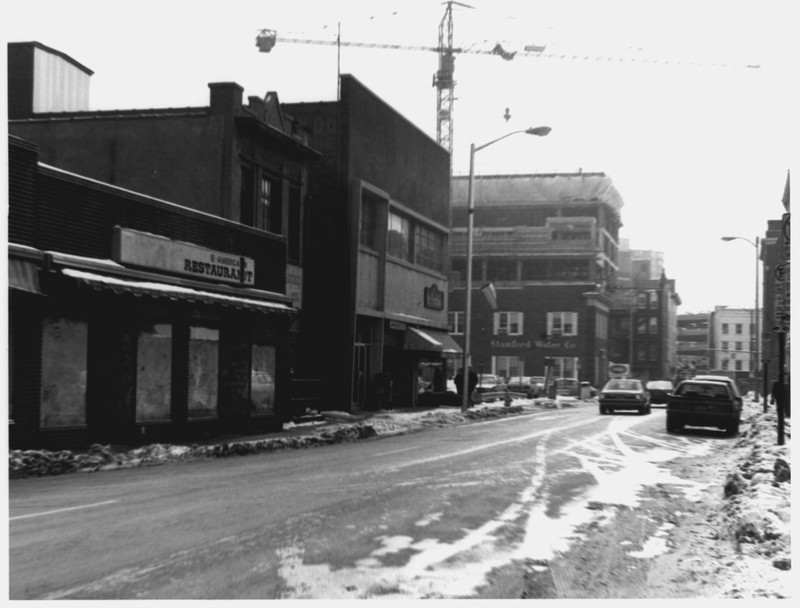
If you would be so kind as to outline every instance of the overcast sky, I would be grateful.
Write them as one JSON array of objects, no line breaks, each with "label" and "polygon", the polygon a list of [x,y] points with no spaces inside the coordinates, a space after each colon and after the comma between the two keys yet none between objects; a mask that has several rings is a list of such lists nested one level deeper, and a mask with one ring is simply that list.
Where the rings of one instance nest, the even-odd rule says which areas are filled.
[{"label": "overcast sky", "polygon": [[[755,248],[744,241],[722,242],[720,236],[763,237],[767,219],[780,219],[787,170],[797,164],[798,52],[794,22],[800,13],[794,1],[678,0],[475,0],[454,6],[454,45],[467,51],[456,55],[453,172],[467,174],[470,142],[479,145],[514,130],[545,124],[553,129],[547,138],[512,136],[476,154],[476,174],[603,171],[612,178],[624,201],[622,234],[633,248],[663,251],[668,277],[675,280],[683,302],[678,313],[708,311],[716,305],[752,307],[754,299]],[[235,81],[244,87],[246,97],[276,91],[282,102],[336,99],[337,47],[279,41],[271,53],[258,53],[254,42],[260,28],[274,29],[283,37],[334,39],[339,27],[343,42],[370,42],[410,46],[436,46],[445,6],[440,0],[230,1],[29,0],[5,4],[1,28],[5,41],[36,41],[59,50],[96,72],[91,80],[91,109],[170,107],[208,105],[208,82]],[[341,66],[434,139],[436,135],[436,90],[431,86],[438,55],[431,51],[341,47]],[[546,46],[547,59],[520,55],[512,61],[468,52],[493,47],[497,41],[513,51],[532,44]]]}]

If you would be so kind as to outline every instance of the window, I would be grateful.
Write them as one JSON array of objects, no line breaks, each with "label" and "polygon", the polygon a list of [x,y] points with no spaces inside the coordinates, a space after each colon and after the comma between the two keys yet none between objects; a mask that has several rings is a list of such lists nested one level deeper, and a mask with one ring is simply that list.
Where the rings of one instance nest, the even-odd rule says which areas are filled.
[{"label": "window", "polygon": [[523,313],[519,312],[496,312],[494,315],[494,335],[521,335],[523,332]]},{"label": "window", "polygon": [[171,421],[172,346],[172,325],[167,323],[143,323],[139,328],[137,343],[136,404],[136,423]]},{"label": "window", "polygon": [[43,323],[40,422],[41,428],[86,426],[86,390],[87,368],[88,330],[86,321],[59,318],[46,318]]},{"label": "window", "polygon": [[255,168],[249,165],[243,165],[241,169],[240,212],[240,223],[277,234],[283,234],[283,207],[282,202],[283,196],[280,180],[259,168]]},{"label": "window", "polygon": [[362,192],[361,207],[359,229],[359,244],[374,250],[378,250],[377,237],[377,222],[378,200],[370,195],[367,191]]},{"label": "window", "polygon": [[518,356],[496,356],[492,358],[492,367],[495,374],[504,378],[508,378],[520,376],[524,375],[523,366],[523,362]]},{"label": "window", "polygon": [[608,315],[598,312],[596,315],[596,337],[602,339],[606,339],[608,336]]},{"label": "window", "polygon": [[441,272],[443,268],[443,259],[444,239],[441,233],[420,225],[415,226],[415,239],[414,243],[415,255],[415,263],[419,265],[436,271]]},{"label": "window", "polygon": [[488,281],[517,281],[517,261],[514,259],[500,259],[488,258],[486,265],[486,276]]},{"label": "window", "polygon": [[727,341],[722,341],[721,343],[721,347],[723,351],[725,351],[729,349],[729,342]]},{"label": "window", "polygon": [[460,311],[450,311],[448,314],[448,333],[456,335],[460,335],[464,334],[465,313]]},{"label": "window", "polygon": [[721,326],[721,333],[724,334],[729,334],[729,324],[727,323],[723,323]]},{"label": "window", "polygon": [[275,405],[275,346],[253,344],[251,351],[251,390],[250,394],[251,412],[255,414],[273,414]]},{"label": "window", "polygon": [[649,293],[649,306],[652,310],[658,307],[658,293],[654,291],[650,292]]},{"label": "window", "polygon": [[576,359],[572,357],[555,357],[551,359],[552,362],[553,378],[576,378]]},{"label": "window", "polygon": [[287,257],[290,262],[301,262],[302,233],[302,208],[300,187],[296,184],[291,184],[289,191],[289,202],[288,219],[287,242]]},{"label": "window", "polygon": [[737,335],[741,335],[743,332],[743,324],[736,324],[735,327],[735,332]]},{"label": "window", "polygon": [[388,252],[391,256],[411,262],[411,228],[410,221],[406,218],[391,212],[390,211],[388,221]]},{"label": "window", "polygon": [[573,312],[553,312],[548,314],[547,320],[548,326],[548,335],[555,336],[561,335],[568,336],[572,336],[577,335],[578,331],[577,327],[578,317],[577,313]]},{"label": "window", "polygon": [[736,343],[735,341],[735,350],[737,351],[741,351],[742,349],[743,344],[741,341],[737,341]]},{"label": "window", "polygon": [[581,280],[585,280],[589,278],[589,264],[584,261],[560,260],[554,260],[552,263],[550,278],[554,280],[566,280],[570,281]]},{"label": "window", "polygon": [[259,199],[258,227],[270,232],[277,234],[282,234],[282,224],[281,191],[279,182],[262,173],[260,182]]},{"label": "window", "polygon": [[636,332],[639,334],[644,334],[647,332],[648,322],[648,318],[641,317],[636,320]]},{"label": "window", "polygon": [[727,359],[722,359],[721,364],[722,369],[724,370],[728,370],[729,368],[729,360]]},{"label": "window", "polygon": [[191,326],[190,330],[189,345],[189,372],[188,415],[189,419],[198,419],[215,418],[217,414],[218,380],[219,364],[219,330],[200,326]]},{"label": "window", "polygon": [[735,360],[735,370],[738,371],[742,371],[743,369],[743,363],[741,360],[737,360],[736,362]]},{"label": "window", "polygon": [[647,308],[648,296],[647,292],[641,292],[636,295],[636,305],[638,309],[643,309]]},{"label": "window", "polygon": [[648,320],[648,330],[650,334],[656,334],[658,331],[658,318],[656,317],[650,317]]}]

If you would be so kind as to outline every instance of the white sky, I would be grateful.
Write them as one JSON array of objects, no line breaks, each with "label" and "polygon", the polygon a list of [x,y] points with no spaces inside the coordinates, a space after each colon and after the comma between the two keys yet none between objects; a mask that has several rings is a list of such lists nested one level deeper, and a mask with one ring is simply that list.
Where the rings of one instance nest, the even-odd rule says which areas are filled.
[{"label": "white sky", "polygon": [[[752,307],[754,298],[755,249],[743,241],[721,242],[722,235],[763,236],[768,219],[780,219],[786,171],[797,164],[797,94],[798,56],[792,23],[800,13],[792,0],[571,0],[472,0],[454,8],[454,45],[490,49],[497,41],[512,49],[528,44],[547,45],[547,52],[615,58],[611,61],[518,57],[509,63],[495,56],[460,53],[455,63],[454,172],[467,174],[470,143],[483,144],[510,131],[545,124],[554,129],[546,139],[517,135],[476,154],[476,173],[602,171],[612,177],[625,202],[622,234],[634,249],[663,250],[668,277],[676,280],[683,313],[706,311],[717,305]],[[6,6],[1,27],[4,41],[36,41],[64,52],[95,72],[91,82],[91,109],[166,107],[208,105],[208,82],[235,81],[244,87],[246,96],[277,92],[282,102],[336,99],[337,47],[279,42],[271,53],[258,53],[254,40],[260,28],[276,29],[280,37],[333,38],[339,25],[343,41],[435,46],[445,7],[440,0],[261,0],[195,1],[29,0]],[[350,73],[434,139],[436,130],[435,52],[354,48],[341,48],[341,72]],[[677,60],[741,65],[760,64],[760,69],[674,65]],[[658,62],[631,61],[650,57]],[[512,119],[502,118],[507,106]]]}]

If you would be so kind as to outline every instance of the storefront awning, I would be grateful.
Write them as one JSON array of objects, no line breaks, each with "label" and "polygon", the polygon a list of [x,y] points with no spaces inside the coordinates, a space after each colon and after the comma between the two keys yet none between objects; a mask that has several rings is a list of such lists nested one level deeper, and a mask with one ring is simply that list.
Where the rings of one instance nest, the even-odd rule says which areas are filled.
[{"label": "storefront awning", "polygon": [[446,356],[452,356],[460,354],[463,352],[460,346],[447,333],[443,331],[424,328],[412,328],[406,328],[405,337],[405,350],[414,350],[435,352],[440,353]]},{"label": "storefront awning", "polygon": [[8,271],[9,287],[35,294],[42,295],[39,282],[37,265],[31,262],[17,259],[8,259]]},{"label": "storefront awning", "polygon": [[127,293],[139,296],[144,295],[183,301],[221,305],[263,313],[279,313],[292,314],[296,312],[294,308],[278,302],[235,296],[190,288],[172,284],[150,281],[135,281],[68,268],[64,268],[62,272],[64,276],[73,278],[97,290],[106,290],[118,293]]}]

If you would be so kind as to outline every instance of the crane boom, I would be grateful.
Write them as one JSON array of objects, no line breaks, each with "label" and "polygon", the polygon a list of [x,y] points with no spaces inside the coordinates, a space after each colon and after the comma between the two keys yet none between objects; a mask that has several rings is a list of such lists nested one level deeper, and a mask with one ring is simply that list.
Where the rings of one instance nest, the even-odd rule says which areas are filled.
[{"label": "crane boom", "polygon": [[336,39],[314,39],[279,37],[274,29],[261,29],[256,39],[256,45],[260,52],[270,52],[277,42],[384,49],[429,52],[436,52],[439,56],[438,70],[433,74],[433,86],[437,88],[437,106],[436,111],[437,133],[437,142],[449,151],[452,159],[453,143],[453,110],[455,81],[454,76],[455,55],[464,53],[499,56],[508,62],[518,56],[562,60],[626,61],[683,65],[758,69],[760,65],[733,65],[721,63],[708,64],[700,62],[675,60],[662,60],[644,57],[633,57],[625,58],[582,53],[556,52],[545,53],[546,47],[541,45],[526,45],[523,51],[509,51],[497,42],[492,49],[462,48],[453,46],[453,32],[452,9],[453,5],[469,8],[473,7],[454,0],[448,0],[444,15],[440,23],[438,46],[421,46],[397,44],[364,42],[347,42]]}]

